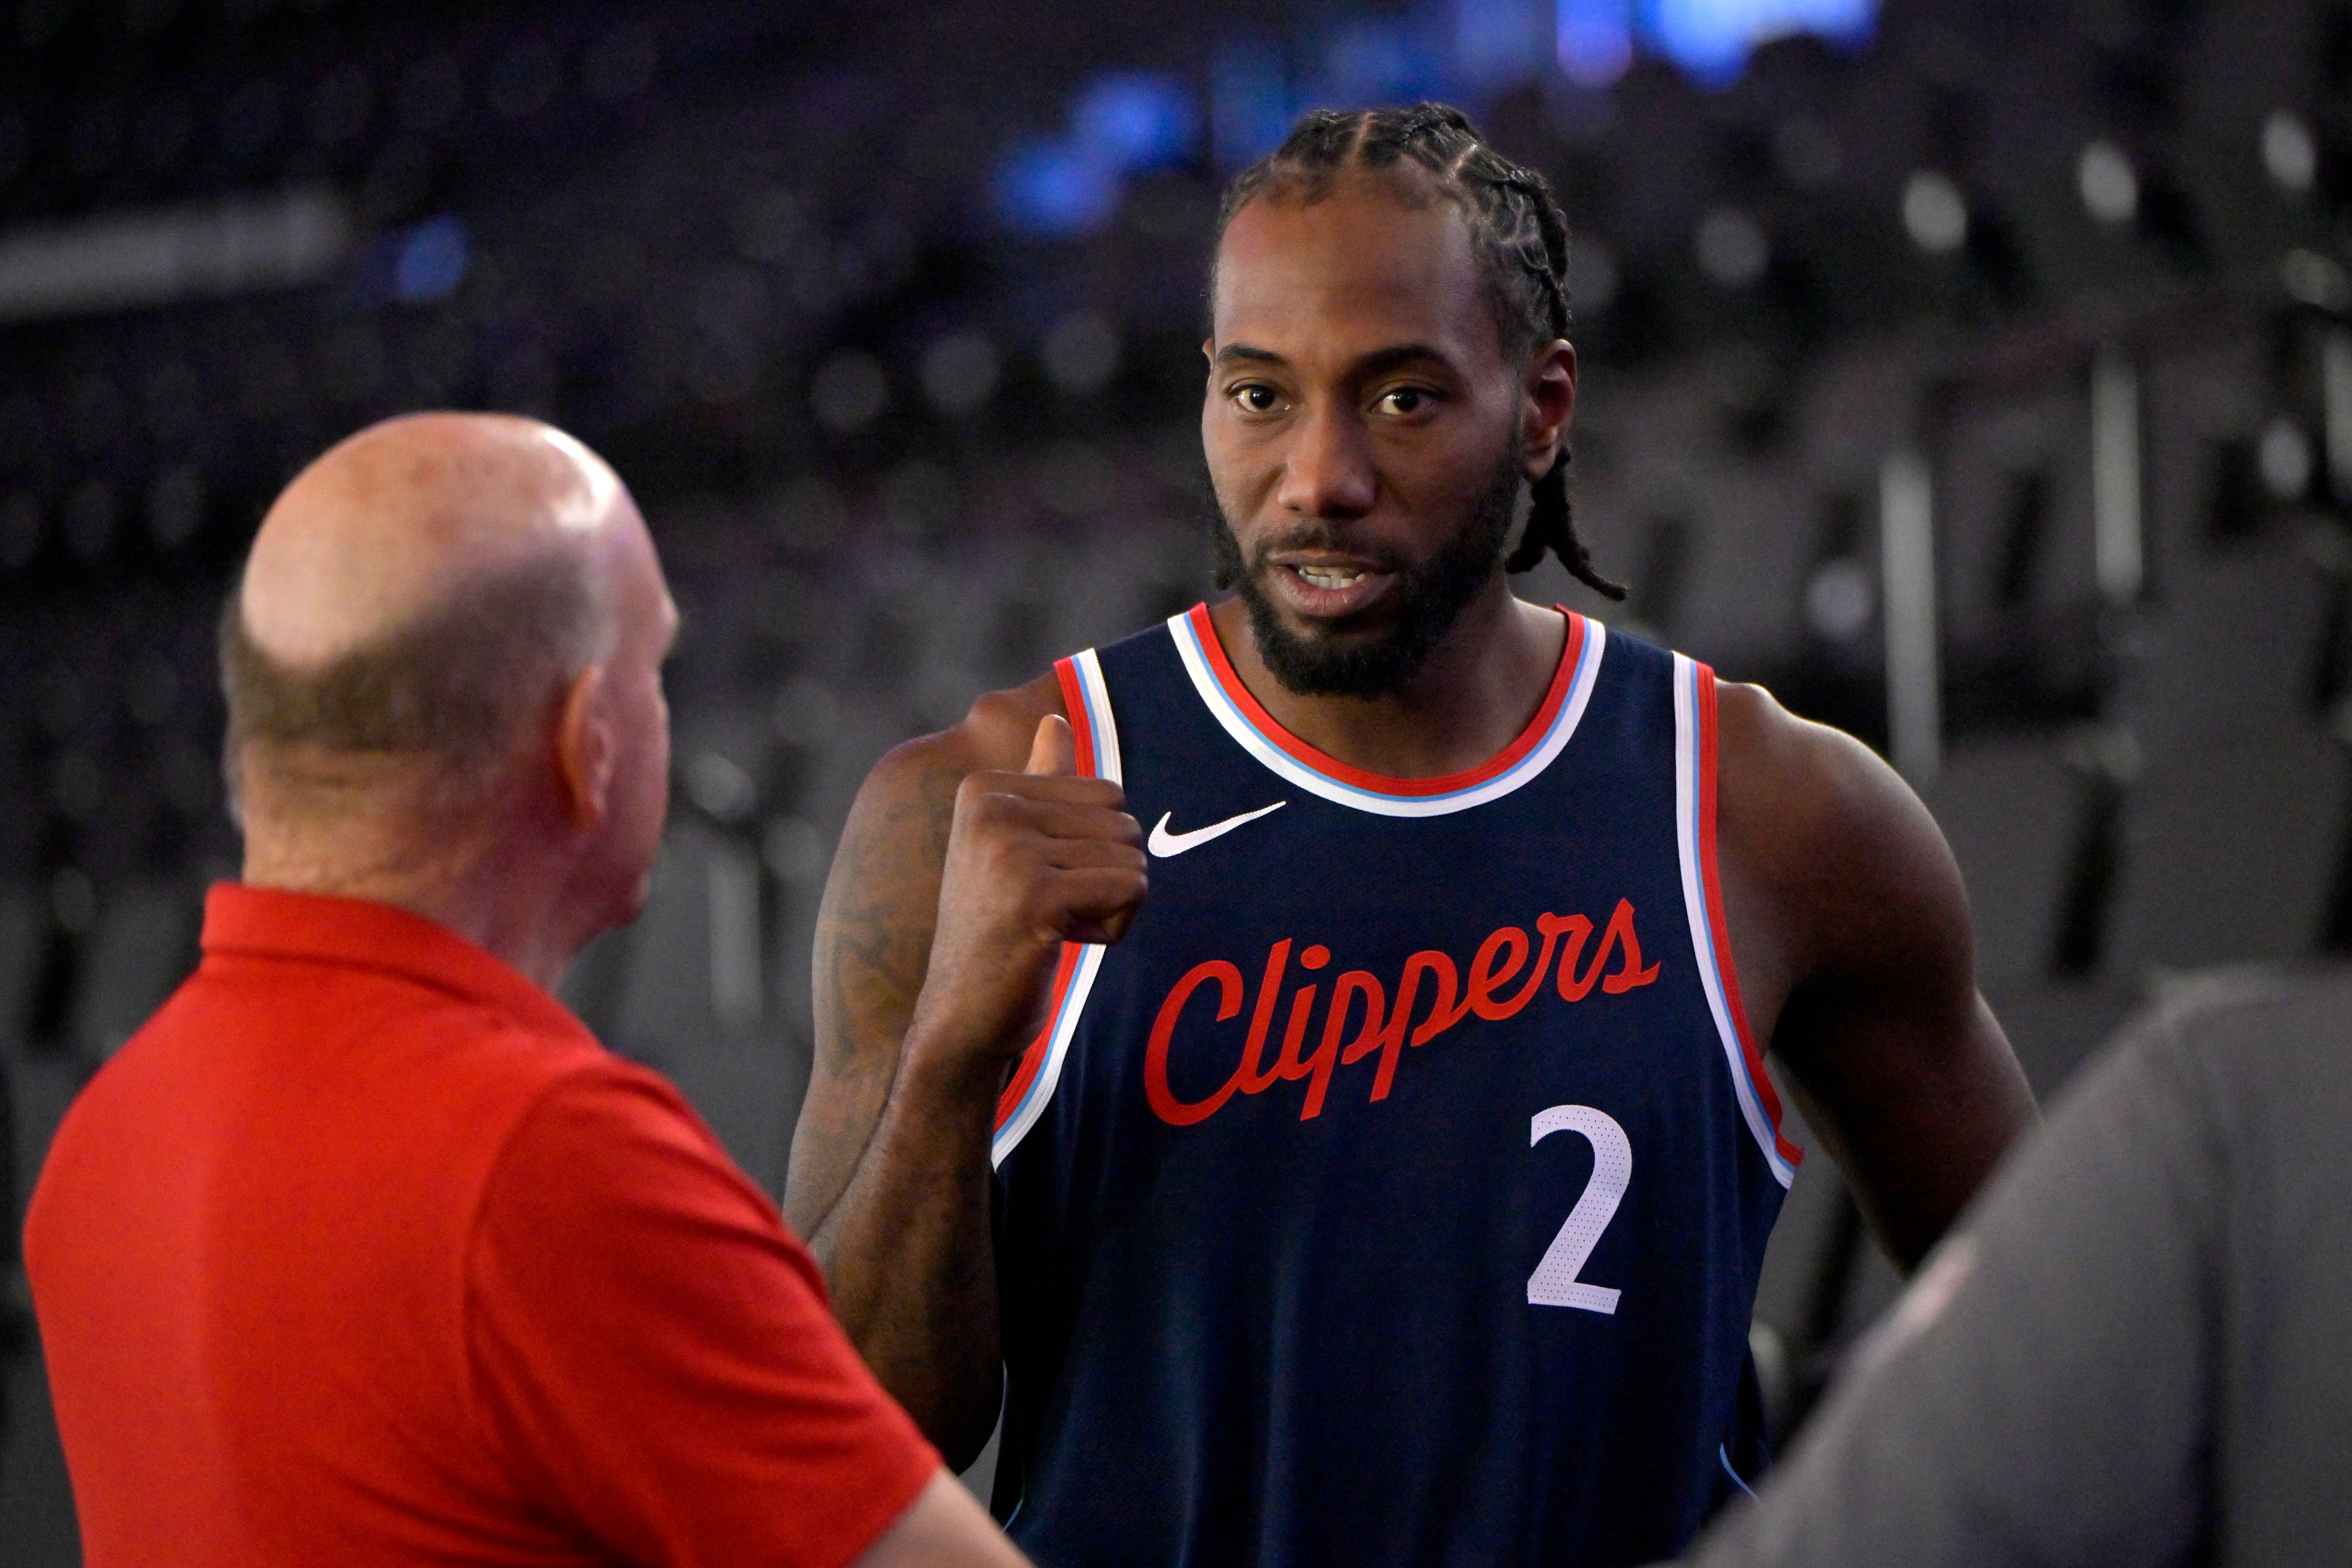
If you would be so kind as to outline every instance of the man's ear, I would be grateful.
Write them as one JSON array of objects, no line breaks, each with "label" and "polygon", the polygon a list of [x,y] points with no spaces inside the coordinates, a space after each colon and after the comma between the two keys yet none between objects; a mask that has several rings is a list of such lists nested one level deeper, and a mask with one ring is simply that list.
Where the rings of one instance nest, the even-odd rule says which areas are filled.
[{"label": "man's ear", "polygon": [[607,708],[605,673],[603,665],[591,665],[572,679],[564,695],[555,735],[557,768],[566,816],[574,827],[590,828],[604,821],[617,751],[614,728]]},{"label": "man's ear", "polygon": [[1565,339],[1558,339],[1540,346],[1532,356],[1523,388],[1521,433],[1525,477],[1531,482],[1542,479],[1553,468],[1567,436],[1576,400],[1578,363],[1575,348]]}]

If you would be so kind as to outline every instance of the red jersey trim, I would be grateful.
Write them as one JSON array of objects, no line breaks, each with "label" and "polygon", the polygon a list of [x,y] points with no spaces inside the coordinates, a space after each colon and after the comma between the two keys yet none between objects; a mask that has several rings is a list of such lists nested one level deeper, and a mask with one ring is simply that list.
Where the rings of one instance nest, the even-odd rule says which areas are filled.
[{"label": "red jersey trim", "polygon": [[1753,1088],[1768,1119],[1778,1152],[1792,1165],[1801,1163],[1802,1153],[1781,1131],[1782,1106],[1754,1037],[1741,995],[1721,897],[1717,851],[1717,704],[1715,676],[1710,667],[1696,665],[1696,712],[1699,744],[1699,847],[1706,919],[1725,1003],[1734,1026]]},{"label": "red jersey trim", "polygon": [[996,1110],[993,1131],[1003,1131],[1027,1096],[1043,1066],[1074,978],[1081,949],[1076,943],[1065,942],[1056,967],[1046,1014],[1046,1022],[1039,1035],[1024,1052],[1002,1095]]},{"label": "red jersey trim", "polygon": [[1095,776],[1096,742],[1084,689],[1074,661],[1068,658],[1055,661],[1055,670],[1068,721],[1072,728],[1076,771],[1080,776]]},{"label": "red jersey trim", "polygon": [[[1003,1132],[1025,1100],[1044,1067],[1067,1001],[1084,949],[1078,943],[1064,942],[1057,963],[1042,1032],[1024,1052],[1000,1097],[992,1131]],[[1081,676],[1074,658],[1057,660],[1055,671],[1073,732],[1076,766],[1079,776],[1097,776],[1097,742]]]},{"label": "red jersey trim", "polygon": [[1565,619],[1567,629],[1561,657],[1538,710],[1517,738],[1496,755],[1476,768],[1434,778],[1403,779],[1377,774],[1333,758],[1285,729],[1258,701],[1239,677],[1223,648],[1204,602],[1186,614],[1220,689],[1261,736],[1302,765],[1352,787],[1376,794],[1412,798],[1448,795],[1473,788],[1510,770],[1531,752],[1549,732],[1571,689],[1588,629],[1583,617],[1560,606],[1553,606]]}]

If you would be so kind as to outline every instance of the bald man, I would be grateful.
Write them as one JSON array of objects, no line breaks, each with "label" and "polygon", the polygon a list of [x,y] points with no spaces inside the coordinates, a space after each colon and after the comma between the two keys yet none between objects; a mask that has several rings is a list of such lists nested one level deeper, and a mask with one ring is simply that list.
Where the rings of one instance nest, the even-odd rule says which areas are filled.
[{"label": "bald man", "polygon": [[1021,1563],[839,1335],[809,1258],[665,1082],[607,1054],[550,993],[582,946],[641,907],[667,805],[667,723],[659,670],[677,622],[646,528],[614,472],[561,431],[518,418],[426,415],[374,426],[331,450],[294,481],[266,518],[220,629],[231,791],[247,844],[243,881],[212,890],[199,971],[95,1079],[64,1121],[30,1209],[26,1252],[89,1564],[692,1563]]}]

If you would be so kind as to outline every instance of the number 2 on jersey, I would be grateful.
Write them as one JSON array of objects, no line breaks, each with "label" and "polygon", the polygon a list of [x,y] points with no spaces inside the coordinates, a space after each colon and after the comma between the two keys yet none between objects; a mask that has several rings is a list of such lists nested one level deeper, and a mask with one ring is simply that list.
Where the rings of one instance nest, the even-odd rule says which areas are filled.
[{"label": "number 2 on jersey", "polygon": [[1629,1142],[1622,1127],[1604,1112],[1585,1105],[1561,1105],[1544,1110],[1532,1118],[1530,1147],[1562,1129],[1580,1133],[1591,1145],[1594,1156],[1593,1171],[1584,1190],[1527,1282],[1530,1305],[1556,1306],[1614,1314],[1621,1291],[1579,1281],[1578,1276],[1611,1221],[1630,1182],[1632,1161]]}]

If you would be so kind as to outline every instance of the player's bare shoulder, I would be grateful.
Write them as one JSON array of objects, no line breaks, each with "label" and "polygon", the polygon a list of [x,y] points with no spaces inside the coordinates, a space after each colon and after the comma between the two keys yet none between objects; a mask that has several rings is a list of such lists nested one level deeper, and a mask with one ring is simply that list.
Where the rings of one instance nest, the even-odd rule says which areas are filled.
[{"label": "player's bare shoulder", "polygon": [[942,844],[958,784],[971,773],[988,770],[1019,771],[1026,756],[1038,721],[1048,715],[1066,716],[1059,682],[1050,672],[1022,686],[981,694],[962,721],[949,729],[903,742],[877,762],[860,792],[853,815],[873,804],[902,808],[919,803],[930,806]]},{"label": "player's bare shoulder", "polygon": [[1957,868],[1933,818],[1907,784],[1869,747],[1847,733],[1793,715],[1759,685],[1718,683],[1717,831],[1727,889],[1743,889],[1752,921],[1766,921],[1790,983],[1857,963],[1904,928],[1910,940],[1896,945],[1953,951],[1964,968],[1969,955],[1967,904]]},{"label": "player's bare shoulder", "polygon": [[1907,786],[1867,746],[1842,731],[1793,715],[1761,686],[1726,681],[1717,685],[1718,764],[1718,831],[1727,850],[1736,846],[1745,857],[1766,862],[1789,861],[1791,871],[1801,871],[1822,853],[1851,852],[1857,829],[1866,837],[1872,824],[1887,814],[1918,808]]}]

